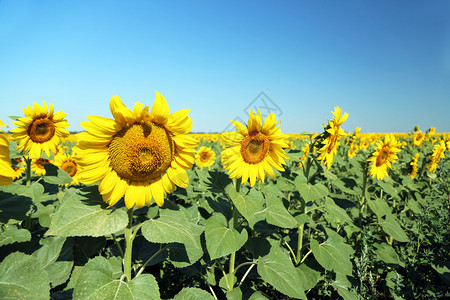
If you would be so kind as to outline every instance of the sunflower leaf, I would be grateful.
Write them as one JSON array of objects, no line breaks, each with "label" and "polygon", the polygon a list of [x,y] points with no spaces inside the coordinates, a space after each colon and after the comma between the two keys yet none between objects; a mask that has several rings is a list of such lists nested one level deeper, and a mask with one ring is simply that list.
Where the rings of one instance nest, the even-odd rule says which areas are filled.
[{"label": "sunflower leaf", "polygon": [[10,225],[1,233],[0,234],[0,246],[1,246],[17,242],[23,242],[30,241],[31,239],[31,233],[26,229],[20,229],[18,228],[14,225]]},{"label": "sunflower leaf", "polygon": [[50,299],[50,283],[47,273],[40,262],[36,257],[24,254],[25,253],[16,252],[7,256],[0,265],[0,299]]},{"label": "sunflower leaf", "polygon": [[226,218],[221,214],[215,214],[206,221],[205,229],[205,233],[206,245],[211,258],[211,259],[220,258],[240,249],[244,245],[248,238],[247,230],[243,230],[240,232],[233,228],[228,228]]},{"label": "sunflower leaf", "polygon": [[62,200],[62,204],[58,210],[53,216],[52,221],[46,235],[66,237],[73,236],[87,236],[98,237],[121,231],[128,223],[128,218],[125,210],[112,210],[102,208],[101,203],[94,201],[89,201],[90,199],[78,194],[76,190],[67,190]]},{"label": "sunflower leaf", "polygon": [[258,262],[257,269],[258,273],[262,278],[265,281],[272,285],[276,289],[289,297],[307,299],[302,286],[302,278],[297,270],[292,263],[287,253],[278,246],[272,245],[270,252],[265,256],[261,257]]},{"label": "sunflower leaf", "polygon": [[203,299],[207,300],[210,299],[214,299],[214,297],[210,294],[204,290],[197,288],[184,288],[172,299],[175,300],[192,300]]},{"label": "sunflower leaf", "polygon": [[408,242],[409,240],[408,236],[406,234],[403,230],[400,225],[396,220],[396,217],[391,214],[387,214],[385,220],[382,224],[382,228],[385,233],[389,235],[394,239],[400,242]]},{"label": "sunflower leaf", "polygon": [[46,175],[43,178],[45,182],[52,184],[62,185],[70,183],[73,181],[72,177],[64,171],[56,166],[52,164],[45,164],[44,166],[46,171]]},{"label": "sunflower leaf", "polygon": [[74,285],[73,299],[156,299],[160,299],[159,289],[155,278],[150,274],[143,274],[127,282],[119,280],[115,274],[114,267],[111,262],[104,257],[98,256],[91,260],[82,268]]}]

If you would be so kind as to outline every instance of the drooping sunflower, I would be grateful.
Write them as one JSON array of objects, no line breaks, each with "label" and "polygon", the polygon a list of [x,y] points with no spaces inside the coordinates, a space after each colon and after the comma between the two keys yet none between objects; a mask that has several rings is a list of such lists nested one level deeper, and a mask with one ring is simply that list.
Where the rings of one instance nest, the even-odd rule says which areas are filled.
[{"label": "drooping sunflower", "polygon": [[[7,185],[11,184],[16,176],[16,174],[12,167],[10,156],[9,143],[8,137],[4,131],[0,129],[0,185]],[[0,120],[0,128],[7,125]]]},{"label": "drooping sunflower", "polygon": [[376,175],[377,179],[382,179],[388,176],[387,170],[391,167],[391,163],[395,162],[398,158],[397,153],[400,152],[400,143],[398,142],[393,134],[388,134],[384,137],[384,141],[379,141],[376,146],[375,151],[372,155],[368,160],[370,169],[369,174],[374,178]]},{"label": "drooping sunflower", "polygon": [[191,168],[194,162],[195,149],[199,143],[195,138],[188,136],[192,126],[192,121],[188,114],[190,109],[184,109],[169,115],[169,105],[163,96],[156,91],[156,98],[150,113],[148,106],[144,107],[142,103],[136,102],[133,111],[126,107],[117,95],[113,96],[110,101],[110,108],[114,119],[95,116],[86,117],[91,121],[80,123],[88,131],[78,135],[79,139],[78,144],[73,150],[79,157],[78,162],[81,168],[78,180],[83,183],[91,184],[100,181],[99,189],[104,201],[109,203],[110,207],[114,205],[124,196],[126,208],[130,209],[136,206],[140,208],[151,203],[152,197],[159,206],[163,205],[165,195],[174,191],[176,185],[183,188],[187,188],[189,180],[186,170]]},{"label": "drooping sunflower", "polygon": [[441,158],[445,158],[444,151],[445,153],[446,147],[445,143],[442,139],[438,144],[434,145],[432,153],[430,157],[429,163],[427,165],[429,173],[430,172],[436,172],[436,170],[437,166],[440,161]]},{"label": "drooping sunflower", "polygon": [[48,107],[44,101],[44,106],[34,103],[33,102],[33,107],[29,106],[23,109],[25,117],[21,117],[18,121],[12,123],[18,127],[11,130],[14,141],[20,141],[17,149],[22,150],[24,154],[28,154],[31,159],[40,157],[42,151],[50,158],[50,151],[54,153],[56,152],[56,147],[60,144],[61,139],[69,135],[69,132],[64,128],[69,126],[67,122],[64,118],[67,114],[62,111],[54,112],[54,108],[52,104]]},{"label": "drooping sunflower", "polygon": [[247,127],[238,121],[231,121],[236,128],[238,132],[231,132],[222,134],[223,140],[228,147],[221,154],[221,159],[225,170],[228,170],[229,178],[240,178],[243,185],[250,179],[250,185],[254,186],[257,177],[260,181],[264,181],[266,174],[275,179],[275,175],[272,167],[280,171],[284,171],[283,164],[285,164],[284,160],[289,158],[286,154],[283,148],[287,148],[289,136],[280,131],[277,119],[274,113],[269,113],[263,124],[261,112],[258,109],[258,113],[250,111]]},{"label": "drooping sunflower", "polygon": [[77,156],[75,155],[71,155],[60,153],[59,154],[55,156],[55,165],[67,173],[71,176],[73,180],[71,183],[65,185],[67,186],[70,185],[78,184],[79,183],[78,178],[78,176],[80,172],[80,167],[77,161]]},{"label": "drooping sunflower", "polygon": [[198,149],[198,150],[195,156],[195,163],[198,168],[211,167],[214,163],[216,158],[216,154],[215,153],[210,147],[203,146]]},{"label": "drooping sunflower", "polygon": [[324,162],[328,169],[330,168],[333,162],[333,158],[336,154],[340,139],[346,135],[344,131],[340,126],[346,121],[348,117],[348,113],[342,114],[342,109],[337,106],[333,112],[334,118],[329,121],[322,136],[320,147],[318,151],[319,155],[317,158],[317,160]]},{"label": "drooping sunflower", "polygon": [[418,160],[420,156],[420,154],[421,153],[417,152],[414,157],[410,164],[411,167],[410,178],[413,179],[417,176],[418,170]]},{"label": "drooping sunflower", "polygon": [[51,160],[43,158],[35,158],[31,160],[31,170],[37,175],[44,175],[46,174],[45,165],[47,164],[51,164],[55,163]]}]

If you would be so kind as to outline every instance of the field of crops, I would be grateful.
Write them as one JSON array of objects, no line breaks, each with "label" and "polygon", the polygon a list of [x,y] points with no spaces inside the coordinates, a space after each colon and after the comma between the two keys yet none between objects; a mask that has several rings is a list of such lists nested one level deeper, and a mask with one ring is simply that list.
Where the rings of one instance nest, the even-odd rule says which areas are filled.
[{"label": "field of crops", "polygon": [[232,121],[237,131],[223,134],[191,134],[192,122],[186,109],[169,114],[169,105],[159,93],[153,107],[144,107],[139,103],[129,110],[115,95],[110,102],[112,116],[91,116],[82,125],[87,131],[69,136],[64,113],[50,105],[34,104],[24,109],[24,115],[15,119],[15,128],[2,127],[0,143],[0,299],[6,299],[370,299],[439,299],[450,297],[449,226],[450,135],[416,127],[410,133],[374,134],[344,131],[341,126],[349,116],[338,107],[317,124],[329,118],[322,133],[284,134],[274,113],[264,117],[257,111],[250,111],[247,125]]}]

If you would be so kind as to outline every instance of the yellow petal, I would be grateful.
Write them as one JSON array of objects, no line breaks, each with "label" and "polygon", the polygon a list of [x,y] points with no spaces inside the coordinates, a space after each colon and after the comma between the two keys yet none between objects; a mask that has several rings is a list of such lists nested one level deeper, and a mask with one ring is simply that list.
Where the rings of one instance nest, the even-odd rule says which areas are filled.
[{"label": "yellow petal", "polygon": [[160,124],[165,124],[168,118],[169,114],[169,108],[168,104],[166,100],[160,93],[156,91],[156,97],[153,105],[151,111],[151,115],[153,119],[154,122]]}]

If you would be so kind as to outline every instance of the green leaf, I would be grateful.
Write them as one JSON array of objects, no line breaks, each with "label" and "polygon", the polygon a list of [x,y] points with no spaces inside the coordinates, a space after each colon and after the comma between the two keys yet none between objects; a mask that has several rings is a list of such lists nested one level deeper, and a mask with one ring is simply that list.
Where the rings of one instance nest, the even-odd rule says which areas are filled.
[{"label": "green leaf", "polygon": [[149,241],[155,243],[171,243],[175,242],[190,245],[192,245],[197,248],[201,248],[200,236],[203,231],[202,227],[194,223],[189,221],[186,215],[183,211],[164,209],[160,209],[160,217],[156,219],[152,219],[145,222],[142,227],[142,235]]},{"label": "green leaf", "polygon": [[325,218],[331,223],[342,223],[353,224],[352,220],[348,215],[345,210],[335,204],[335,203],[331,198],[327,197],[326,199],[325,206],[324,211],[325,209]]},{"label": "green leaf", "polygon": [[369,200],[367,201],[368,205],[373,212],[377,215],[378,219],[380,219],[388,214],[391,214],[391,209],[387,203],[386,202],[386,201],[380,198],[376,198],[375,200]]},{"label": "green leaf", "polygon": [[87,198],[80,195],[74,189],[70,189],[65,194],[61,202],[62,203],[59,209],[53,216],[50,228],[45,235],[61,236],[65,237],[74,236],[88,236],[99,237],[114,233],[123,230],[128,223],[128,218],[127,214],[124,210],[116,209],[103,209],[100,203],[85,201]]},{"label": "green leaf", "polygon": [[338,288],[337,290],[339,295],[345,300],[359,300],[360,298],[356,293],[345,288]]},{"label": "green leaf", "polygon": [[206,221],[205,228],[205,234],[206,244],[211,260],[225,256],[240,249],[244,245],[248,238],[247,230],[243,229],[240,233],[235,229],[228,228],[226,218],[221,214],[215,214]]},{"label": "green leaf", "polygon": [[309,290],[315,287],[319,280],[322,273],[310,267],[305,263],[302,263],[297,269],[298,272],[301,279],[302,285],[305,290]]},{"label": "green leaf", "polygon": [[200,299],[209,300],[213,300],[214,298],[212,295],[204,290],[197,288],[184,288],[172,299],[175,300],[196,300]]},{"label": "green leaf", "polygon": [[268,298],[262,293],[258,291],[255,292],[250,296],[248,300],[269,300],[269,298]]},{"label": "green leaf", "polygon": [[265,208],[266,221],[270,224],[284,228],[288,228],[291,229],[299,226],[296,220],[289,212],[284,206],[280,198],[273,195],[267,195],[266,200],[266,210]]},{"label": "green leaf", "polygon": [[253,189],[250,191],[248,195],[244,195],[242,191],[239,194],[232,185],[228,185],[226,189],[227,193],[242,216],[248,221],[250,226],[253,227],[255,223],[264,219],[264,207],[263,209],[264,202],[264,198],[261,192]]},{"label": "green leaf", "polygon": [[276,289],[282,293],[290,297],[306,299],[306,296],[302,284],[302,279],[296,269],[293,265],[287,253],[280,249],[280,247],[273,245],[268,255],[260,258],[257,266],[257,270],[262,279],[272,285]]},{"label": "green leaf", "polygon": [[91,260],[84,266],[79,275],[74,288],[73,299],[148,299],[160,299],[159,289],[155,278],[150,274],[142,274],[128,282],[119,280],[114,274],[114,269],[110,262],[104,257],[98,256]]},{"label": "green leaf", "polygon": [[47,272],[43,269],[41,264],[37,258],[19,252],[15,252],[7,256],[0,265],[0,299],[50,299],[50,282],[48,278]]},{"label": "green leaf", "polygon": [[328,270],[333,270],[337,273],[341,273],[347,275],[352,275],[352,264],[350,260],[350,254],[353,253],[353,249],[348,245],[343,242],[343,238],[333,231],[326,228],[328,239],[320,245],[318,241],[312,238],[310,242],[311,251],[316,259],[322,267]]},{"label": "green leaf", "polygon": [[387,214],[385,220],[382,224],[383,231],[387,234],[391,236],[396,240],[400,242],[408,242],[409,240],[408,236],[406,234],[403,230],[400,225],[396,220],[396,218],[391,214]]},{"label": "green leaf", "polygon": [[240,288],[241,287],[237,287],[229,291],[226,292],[226,296],[227,300],[242,300],[242,292]]},{"label": "green leaf", "polygon": [[441,277],[447,284],[450,284],[450,263],[447,261],[442,261],[434,260],[431,265],[432,267]]},{"label": "green leaf", "polygon": [[193,264],[197,261],[202,257],[204,253],[202,248],[197,247],[191,244],[172,243],[169,248],[169,259],[172,264],[177,268],[184,268]]},{"label": "green leaf", "polygon": [[400,261],[400,260],[398,256],[393,247],[387,244],[387,243],[383,243],[379,245],[378,246],[378,247],[376,251],[375,251],[377,258],[378,261],[382,261],[386,263],[387,264],[392,264],[399,265],[404,267],[404,263]]},{"label": "green leaf", "polygon": [[306,178],[302,175],[300,175],[295,178],[294,183],[301,196],[302,196],[306,203],[315,201],[321,199],[325,197],[329,194],[329,191],[327,187],[320,183],[315,184],[313,185],[307,182]]},{"label": "green leaf", "polygon": [[10,225],[1,233],[0,234],[0,246],[1,246],[17,242],[26,242],[31,240],[31,233],[26,229],[20,229],[18,228],[14,225]]},{"label": "green leaf", "polygon": [[50,238],[41,239],[39,244],[44,245],[32,254],[41,262],[43,268],[47,271],[52,287],[55,287],[66,282],[70,275],[71,270],[73,265],[73,261],[57,261],[60,255],[61,250],[66,240],[66,237],[48,237]]},{"label": "green leaf", "polygon": [[46,173],[44,177],[44,181],[51,184],[62,185],[70,183],[73,181],[72,177],[64,171],[52,164],[46,164],[44,165],[46,172]]},{"label": "green leaf", "polygon": [[390,178],[384,180],[377,180],[377,184],[382,188],[382,190],[394,198],[398,200],[401,200],[396,189],[394,188],[392,179],[388,179]]},{"label": "green leaf", "polygon": [[422,213],[422,209],[419,204],[419,203],[412,199],[409,199],[407,203],[408,208],[412,210],[415,214],[419,214]]}]

